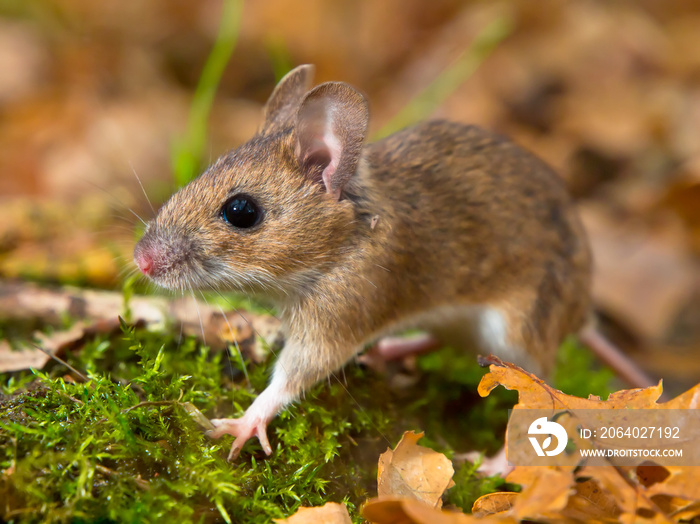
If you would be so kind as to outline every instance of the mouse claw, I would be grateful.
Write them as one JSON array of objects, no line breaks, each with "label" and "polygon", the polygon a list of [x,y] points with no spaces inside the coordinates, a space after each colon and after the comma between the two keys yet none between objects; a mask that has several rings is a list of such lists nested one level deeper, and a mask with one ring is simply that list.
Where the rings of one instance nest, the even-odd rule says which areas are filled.
[{"label": "mouse claw", "polygon": [[269,442],[266,431],[267,423],[262,420],[255,420],[245,416],[235,419],[212,419],[210,422],[214,425],[215,429],[208,431],[206,435],[216,440],[227,433],[235,437],[234,441],[227,459],[230,462],[237,458],[246,442],[252,438],[257,437],[264,451],[268,456],[273,452]]}]

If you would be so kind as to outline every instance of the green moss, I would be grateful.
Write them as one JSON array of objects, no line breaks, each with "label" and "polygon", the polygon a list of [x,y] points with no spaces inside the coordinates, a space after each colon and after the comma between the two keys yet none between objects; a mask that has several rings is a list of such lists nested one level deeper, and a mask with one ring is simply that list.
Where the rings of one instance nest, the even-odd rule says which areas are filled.
[{"label": "green moss", "polygon": [[599,396],[605,400],[613,390],[613,381],[615,376],[612,370],[597,364],[594,356],[591,351],[584,347],[573,337],[569,337],[562,345],[557,356],[557,366],[552,381],[554,387],[570,395],[586,398],[591,394]]},{"label": "green moss", "polygon": [[477,473],[478,463],[464,462],[456,467],[453,478],[455,485],[447,494],[446,505],[451,504],[461,509],[465,512],[470,512],[475,501],[480,497],[487,494],[499,491],[520,491],[520,486],[507,482],[498,475],[485,478]]},{"label": "green moss", "polygon": [[[65,381],[59,373],[38,373],[31,389],[5,400],[0,425],[1,469],[16,467],[12,475],[3,477],[2,491],[14,512],[4,516],[6,520],[32,520],[31,516],[51,521],[81,520],[154,521],[177,518],[186,521],[229,519],[244,521],[252,515],[278,517],[293,511],[300,504],[320,504],[325,497],[327,479],[319,474],[340,445],[334,438],[339,434],[328,414],[316,409],[312,417],[298,417],[323,435],[325,452],[321,457],[299,430],[281,432],[273,458],[259,461],[259,446],[250,446],[241,461],[232,465],[225,461],[230,439],[210,441],[183,407],[188,402],[205,411],[230,413],[248,403],[254,394],[243,387],[224,387],[225,366],[235,367],[235,363],[224,362],[222,354],[212,356],[190,339],[179,345],[168,337],[126,329],[123,341],[95,340],[71,363],[86,370],[91,380],[83,385]],[[265,367],[259,367],[250,375],[254,385],[261,389],[265,381]],[[5,393],[16,393],[18,377],[6,382]],[[229,407],[218,408],[223,399]]]},{"label": "green moss", "polygon": [[[406,398],[418,396],[416,389],[396,394],[383,378],[356,366],[349,366],[342,380],[334,379],[313,389],[305,399],[280,415],[271,425],[272,457],[265,457],[256,441],[248,444],[236,464],[225,461],[232,438],[209,440],[185,408],[189,402],[210,417],[239,416],[265,384],[269,365],[248,366],[253,390],[248,389],[235,359],[229,360],[224,353],[212,354],[193,339],[178,340],[166,334],[136,331],[124,325],[123,335],[115,339],[99,338],[86,344],[82,351],[68,358],[69,363],[89,376],[88,383],[75,383],[64,378],[65,368],[59,364],[48,366],[45,372],[4,377],[2,416],[0,420],[0,468],[4,470],[0,492],[10,511],[2,517],[9,521],[157,521],[178,519],[184,522],[228,520],[243,522],[290,515],[301,505],[320,505],[330,500],[347,503],[357,519],[359,504],[376,493],[376,465],[379,454],[397,442],[403,430],[422,427],[425,402],[403,403]],[[438,389],[426,397],[429,402],[439,402]]]}]

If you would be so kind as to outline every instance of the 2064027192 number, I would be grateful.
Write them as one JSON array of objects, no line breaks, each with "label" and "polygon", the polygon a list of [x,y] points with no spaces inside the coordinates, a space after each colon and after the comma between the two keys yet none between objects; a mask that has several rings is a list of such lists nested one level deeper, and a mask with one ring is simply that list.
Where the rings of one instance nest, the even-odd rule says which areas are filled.
[{"label": "2064027192 number", "polygon": [[676,439],[680,438],[680,431],[679,427],[663,427],[644,426],[640,427],[601,427],[599,438],[605,439],[620,438],[635,438],[633,439],[659,438]]}]

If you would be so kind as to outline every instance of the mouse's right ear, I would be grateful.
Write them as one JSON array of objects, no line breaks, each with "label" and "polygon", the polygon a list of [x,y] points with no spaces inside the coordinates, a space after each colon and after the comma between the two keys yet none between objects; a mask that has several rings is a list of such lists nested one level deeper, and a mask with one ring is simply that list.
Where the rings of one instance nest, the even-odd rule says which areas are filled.
[{"label": "mouse's right ear", "polygon": [[313,65],[307,64],[296,67],[285,75],[276,86],[264,107],[264,121],[259,134],[267,135],[293,125],[295,116],[300,103],[310,87],[315,69]]},{"label": "mouse's right ear", "polygon": [[369,116],[367,102],[362,94],[349,85],[341,82],[329,82],[317,86],[306,95],[298,110],[295,130],[296,138],[296,154],[300,167],[307,177],[323,184],[329,194],[339,201],[343,189],[356,172],[366,134]]}]

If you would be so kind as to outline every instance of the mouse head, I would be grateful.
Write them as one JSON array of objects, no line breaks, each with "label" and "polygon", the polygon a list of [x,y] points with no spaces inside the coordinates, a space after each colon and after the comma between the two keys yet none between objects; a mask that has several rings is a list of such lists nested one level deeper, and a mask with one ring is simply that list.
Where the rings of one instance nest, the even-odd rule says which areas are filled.
[{"label": "mouse head", "polygon": [[277,85],[266,105],[262,129],[250,141],[217,160],[208,170],[179,191],[163,206],[135,248],[134,259],[141,271],[159,285],[170,289],[219,288],[288,295],[303,293],[318,275],[329,270],[333,262],[351,250],[355,218],[353,203],[344,198],[344,189],[358,169],[368,122],[368,109],[364,97],[347,84],[335,82],[322,84],[308,92],[314,67],[308,65],[295,68]]}]

